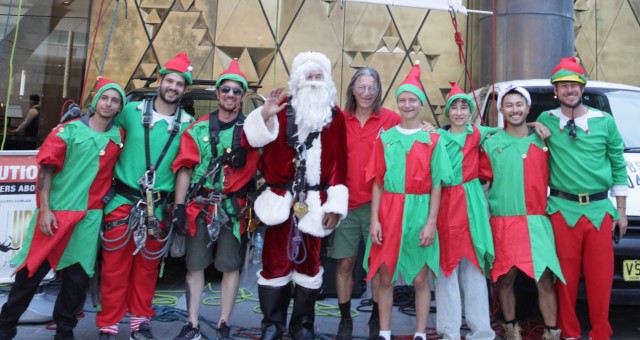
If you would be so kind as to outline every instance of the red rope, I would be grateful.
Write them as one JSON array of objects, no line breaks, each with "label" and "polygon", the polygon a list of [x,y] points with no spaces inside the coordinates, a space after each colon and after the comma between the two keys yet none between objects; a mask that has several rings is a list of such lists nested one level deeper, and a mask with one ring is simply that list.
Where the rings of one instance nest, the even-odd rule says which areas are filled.
[{"label": "red rope", "polygon": [[[457,22],[456,15],[452,7],[450,10],[450,14],[455,33],[454,34],[454,40],[459,50],[459,56],[460,64],[464,64],[465,73],[468,80],[471,91],[477,110],[480,110],[479,102],[474,90],[471,75],[467,66],[467,60],[463,49],[464,41],[462,35],[459,31]],[[481,114],[481,124],[484,117],[483,118]]]},{"label": "red rope", "polygon": [[87,66],[85,71],[84,80],[79,101],[81,104],[84,97],[85,89],[87,83],[87,79],[90,67],[96,40],[99,26],[103,15],[102,11],[103,11],[104,0],[102,0],[101,3],[96,24],[94,30],[94,35],[93,40],[89,54],[89,58],[86,64]]},{"label": "red rope", "polygon": [[[492,12],[491,27],[491,31],[492,35],[491,40],[492,47],[491,52],[491,82],[492,86],[491,91],[492,96],[495,92],[495,0],[492,0]],[[496,100],[491,100],[491,114],[494,114],[496,109]],[[495,124],[499,124],[498,122]]]}]

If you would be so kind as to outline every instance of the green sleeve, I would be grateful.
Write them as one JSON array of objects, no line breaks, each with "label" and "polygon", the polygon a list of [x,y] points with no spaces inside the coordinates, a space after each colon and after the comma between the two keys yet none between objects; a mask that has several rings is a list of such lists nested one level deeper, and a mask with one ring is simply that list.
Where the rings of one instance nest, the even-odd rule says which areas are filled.
[{"label": "green sleeve", "polygon": [[432,184],[436,189],[442,185],[447,185],[451,183],[453,179],[452,167],[450,161],[443,143],[442,144],[441,139],[436,143],[435,148],[432,155],[431,164],[431,168]]},{"label": "green sleeve", "polygon": [[608,117],[607,118],[608,135],[609,137],[607,141],[607,156],[609,159],[611,166],[613,181],[613,185],[627,185],[627,181],[626,162],[624,158],[624,143],[612,117],[605,113]]},{"label": "green sleeve", "polygon": [[483,143],[488,135],[492,135],[500,131],[503,128],[497,127],[477,126],[481,135],[480,143]]}]

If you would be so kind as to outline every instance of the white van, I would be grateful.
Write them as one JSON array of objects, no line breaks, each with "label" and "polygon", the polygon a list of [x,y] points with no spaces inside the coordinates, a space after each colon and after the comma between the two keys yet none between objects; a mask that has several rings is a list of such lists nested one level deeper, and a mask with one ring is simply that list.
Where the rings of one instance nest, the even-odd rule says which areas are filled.
[{"label": "white van", "polygon": [[[597,81],[588,81],[583,96],[583,104],[612,114],[616,122],[625,144],[625,157],[627,164],[629,195],[627,199],[627,213],[629,221],[629,227],[625,236],[618,244],[614,244],[614,278],[611,304],[627,304],[640,305],[640,87]],[[536,120],[541,112],[559,107],[559,103],[554,96],[553,89],[549,79],[531,79],[497,83],[492,86],[487,86],[475,91],[475,96],[479,102],[476,121],[488,126],[504,126],[504,120],[502,114],[497,111],[496,103],[497,97],[501,90],[509,84],[520,86],[528,90],[531,95],[532,105],[527,120],[531,122]]]}]

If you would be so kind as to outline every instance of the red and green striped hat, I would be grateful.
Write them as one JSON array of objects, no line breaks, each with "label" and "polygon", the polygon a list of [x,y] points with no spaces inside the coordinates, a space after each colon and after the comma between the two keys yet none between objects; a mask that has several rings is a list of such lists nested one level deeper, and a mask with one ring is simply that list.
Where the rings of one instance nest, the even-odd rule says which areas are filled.
[{"label": "red and green striped hat", "polygon": [[405,79],[400,85],[396,92],[396,101],[401,93],[406,92],[410,92],[416,95],[420,100],[422,105],[425,105],[426,99],[426,95],[420,81],[421,70],[419,65],[419,61],[416,61],[414,65]]},{"label": "red and green striped hat", "polygon": [[551,84],[562,81],[577,82],[584,84],[588,83],[585,75],[586,73],[582,66],[578,62],[578,61],[574,56],[569,58],[561,58],[560,63],[553,69],[551,77]]},{"label": "red and green striped hat", "polygon": [[444,111],[445,116],[449,117],[449,110],[452,103],[457,99],[461,99],[466,101],[469,105],[470,113],[473,113],[475,110],[475,103],[473,99],[470,95],[463,92],[456,82],[449,82],[452,86],[452,87],[447,97],[447,102]]},{"label": "red and green striped hat", "polygon": [[237,82],[241,84],[245,92],[249,91],[248,90],[248,85],[245,74],[240,71],[240,69],[237,58],[233,58],[227,70],[223,71],[218,78],[216,82],[216,89],[226,80],[231,80]]},{"label": "red and green striped hat", "polygon": [[184,78],[189,85],[193,83],[192,76],[192,68],[190,60],[185,52],[179,52],[175,57],[167,62],[164,67],[161,68],[159,72],[162,76],[170,73],[174,73],[178,74]]}]

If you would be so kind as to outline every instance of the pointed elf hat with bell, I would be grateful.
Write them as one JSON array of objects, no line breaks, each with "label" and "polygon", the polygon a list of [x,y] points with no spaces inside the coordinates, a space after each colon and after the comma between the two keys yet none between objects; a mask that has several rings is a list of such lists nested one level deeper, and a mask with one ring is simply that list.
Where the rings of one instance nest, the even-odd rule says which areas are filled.
[{"label": "pointed elf hat with bell", "polygon": [[226,80],[230,80],[235,81],[241,84],[246,93],[248,89],[248,85],[245,74],[241,72],[237,58],[233,58],[229,66],[226,70],[221,73],[216,82],[216,88],[219,88],[222,83]]},{"label": "pointed elf hat with bell", "polygon": [[106,91],[110,89],[116,90],[121,97],[121,103],[124,104],[126,96],[124,91],[122,87],[114,81],[100,76],[95,87],[96,94],[93,98],[91,103],[91,107],[92,111],[95,111],[98,101],[102,94]]},{"label": "pointed elf hat with bell", "polygon": [[416,61],[414,65],[405,79],[400,85],[396,92],[396,101],[401,93],[406,92],[410,92],[416,95],[420,100],[422,105],[425,105],[426,99],[426,95],[420,81],[421,70],[420,68],[419,61]]},{"label": "pointed elf hat with bell", "polygon": [[586,73],[584,69],[578,62],[577,58],[573,57],[568,58],[561,58],[560,63],[553,69],[551,77],[551,83],[566,81],[571,82],[578,82],[583,84],[587,84]]},{"label": "pointed elf hat with bell", "polygon": [[468,94],[464,93],[456,82],[449,82],[452,87],[450,91],[447,96],[447,102],[444,111],[445,116],[449,117],[449,110],[451,105],[456,99],[460,99],[464,100],[468,103],[470,112],[472,114],[475,110],[475,103],[472,97]]},{"label": "pointed elf hat with bell", "polygon": [[178,74],[184,78],[189,85],[193,83],[192,75],[191,71],[193,70],[190,60],[185,52],[179,52],[174,58],[170,60],[161,68],[159,72],[162,76],[170,73],[174,73]]}]

